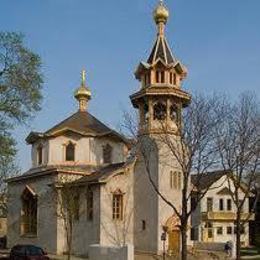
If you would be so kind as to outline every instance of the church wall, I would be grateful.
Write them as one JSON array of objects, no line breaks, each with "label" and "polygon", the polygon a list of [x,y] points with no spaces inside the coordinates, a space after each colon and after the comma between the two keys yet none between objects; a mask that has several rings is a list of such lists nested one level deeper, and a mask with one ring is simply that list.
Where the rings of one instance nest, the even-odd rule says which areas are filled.
[{"label": "church wall", "polygon": [[142,142],[143,148],[140,150],[144,151],[151,146],[153,150],[147,151],[149,160],[144,160],[141,153],[139,153],[137,161],[135,165],[134,172],[134,203],[135,207],[134,224],[134,241],[135,249],[138,251],[150,252],[157,253],[158,249],[158,215],[158,196],[151,185],[146,170],[146,165],[149,165],[151,175],[156,185],[158,185],[158,166],[157,149],[155,145],[151,141],[148,137],[143,137]]},{"label": "church wall", "polygon": [[[47,252],[53,253],[57,252],[57,227],[56,211],[55,204],[53,204],[53,198],[54,194],[52,193],[51,189],[48,185],[53,182],[53,175],[48,175],[48,176],[14,182],[8,184],[8,231],[7,235],[8,247],[10,248],[16,244],[27,244],[27,243],[39,245],[47,250]],[[21,217],[22,203],[21,196],[26,186],[27,185],[36,193],[38,198],[37,221],[37,236],[31,237],[25,235],[21,235]]]},{"label": "church wall", "polygon": [[112,163],[119,163],[125,161],[125,153],[124,155],[125,148],[125,144],[121,142],[116,142],[108,138],[102,138],[98,139],[95,139],[94,142],[94,150],[93,157],[96,164],[103,164],[103,146],[105,146],[107,144],[111,145],[112,149],[113,147],[112,154]]},{"label": "church wall", "polygon": [[[123,245],[128,243],[133,245],[133,238],[134,234],[133,225],[134,216],[133,185],[133,173],[131,168],[125,169],[125,171],[115,176],[108,180],[106,184],[101,186],[100,195],[101,193],[100,224],[100,244],[103,246],[116,246]],[[113,193],[118,193],[118,192],[123,194],[123,220],[114,220],[112,215],[113,211]]]},{"label": "church wall", "polygon": [[[159,183],[160,191],[164,197],[174,205],[180,213],[182,206],[182,192],[181,187],[176,189],[175,187],[171,187],[171,172],[182,172],[182,171],[176,159],[166,144],[161,144],[158,140],[159,152]],[[161,240],[161,235],[163,231],[162,227],[166,225],[167,220],[169,221],[170,218],[174,218],[177,225],[180,223],[179,220],[174,211],[173,208],[166,204],[166,202],[159,198],[159,211],[158,209],[159,214],[158,219],[159,217],[158,226],[158,245],[159,251],[163,251],[163,244]],[[168,238],[167,236],[166,244],[166,248],[168,248]],[[179,230],[176,225],[175,230]],[[167,232],[171,232],[170,228]],[[183,182],[181,179],[181,183]]]},{"label": "church wall", "polygon": [[[37,156],[37,149],[40,143],[43,145],[43,165],[72,165],[77,164],[98,165],[103,164],[103,146],[107,144],[111,145],[113,149],[112,154],[112,163],[117,163],[121,162],[125,160],[125,144],[121,142],[116,142],[108,138],[94,138],[82,137],[76,134],[72,134],[68,135],[60,136],[47,140],[38,142],[32,145],[31,155],[32,159],[32,167],[38,167]],[[75,161],[71,162],[65,162],[65,146],[71,141],[75,146]]]},{"label": "church wall", "polygon": [[[73,135],[69,136],[59,136],[50,140],[49,143],[50,143],[49,154],[49,160],[48,164],[50,165],[61,164],[66,164],[71,165],[76,163],[77,164],[95,164],[91,160],[90,148],[89,144],[90,140],[89,138],[81,138],[77,135]],[[71,142],[76,145],[75,148],[75,161],[73,162],[66,162],[65,159],[65,146],[71,141]]]},{"label": "church wall", "polygon": [[87,215],[87,196],[86,198],[87,190],[86,186],[80,188],[80,209],[79,220],[74,222],[73,243],[72,247],[73,249],[73,254],[85,256],[88,255],[88,250],[90,245],[95,244],[99,244],[100,240],[100,187],[96,185],[97,186],[92,186],[92,188],[94,199],[94,203],[93,208],[94,206],[93,221],[88,220]]}]

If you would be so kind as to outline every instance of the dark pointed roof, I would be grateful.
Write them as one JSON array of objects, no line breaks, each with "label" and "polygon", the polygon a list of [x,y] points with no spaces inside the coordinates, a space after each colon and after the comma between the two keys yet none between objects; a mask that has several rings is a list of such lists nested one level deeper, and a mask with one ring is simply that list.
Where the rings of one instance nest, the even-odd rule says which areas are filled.
[{"label": "dark pointed roof", "polygon": [[147,61],[148,64],[152,64],[154,63],[159,59],[168,65],[169,64],[176,63],[176,59],[174,57],[172,53],[165,37],[166,36],[159,36],[159,34],[154,45],[152,49],[152,51]]},{"label": "dark pointed roof", "polygon": [[195,174],[191,175],[191,182],[194,186],[198,188],[198,190],[203,190],[209,188],[213,183],[217,181],[223,176],[230,174],[230,171],[213,171],[215,172],[210,172],[199,175]]},{"label": "dark pointed roof", "polygon": [[34,143],[37,139],[47,137],[55,136],[66,131],[70,131],[75,132],[82,135],[101,136],[110,135],[117,138],[127,144],[127,140],[120,134],[108,127],[92,115],[86,111],[78,111],[50,129],[43,133],[35,132],[31,132],[26,139],[27,143]]}]

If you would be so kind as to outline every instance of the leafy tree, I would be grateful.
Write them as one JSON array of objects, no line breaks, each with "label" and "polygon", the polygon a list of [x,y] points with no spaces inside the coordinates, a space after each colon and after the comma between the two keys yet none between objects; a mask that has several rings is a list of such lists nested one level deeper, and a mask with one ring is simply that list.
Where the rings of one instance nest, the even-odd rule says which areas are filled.
[{"label": "leafy tree", "polygon": [[[11,32],[0,32],[0,158],[1,168],[5,166],[9,169],[16,153],[15,142],[11,134],[11,132],[17,124],[24,124],[32,117],[35,112],[40,110],[40,105],[42,98],[41,89],[42,91],[43,78],[41,71],[41,60],[39,56],[27,48],[24,43],[24,39],[23,34]],[[2,173],[4,169],[0,169]]]}]

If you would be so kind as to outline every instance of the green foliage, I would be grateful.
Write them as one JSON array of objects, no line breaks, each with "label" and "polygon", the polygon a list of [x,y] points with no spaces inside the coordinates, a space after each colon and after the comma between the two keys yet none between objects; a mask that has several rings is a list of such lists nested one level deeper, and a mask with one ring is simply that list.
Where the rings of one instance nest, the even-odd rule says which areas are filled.
[{"label": "green foliage", "polygon": [[14,139],[12,138],[11,131],[16,124],[23,124],[34,115],[35,112],[40,110],[40,106],[42,98],[41,89],[42,91],[43,78],[41,72],[41,60],[39,56],[25,47],[22,34],[10,32],[0,32],[0,160],[1,166],[7,165],[9,166],[14,157],[16,152]]}]

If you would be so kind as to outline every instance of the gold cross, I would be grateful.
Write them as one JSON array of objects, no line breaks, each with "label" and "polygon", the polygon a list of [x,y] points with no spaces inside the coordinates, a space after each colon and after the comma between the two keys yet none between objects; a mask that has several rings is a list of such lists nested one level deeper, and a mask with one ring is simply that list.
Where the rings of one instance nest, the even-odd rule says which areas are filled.
[{"label": "gold cross", "polygon": [[85,86],[86,82],[86,71],[83,69],[81,73],[81,85],[84,86]]}]

